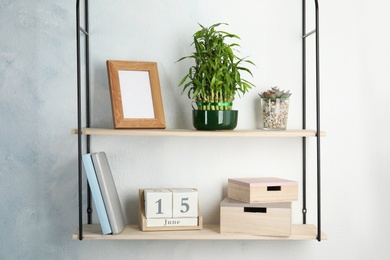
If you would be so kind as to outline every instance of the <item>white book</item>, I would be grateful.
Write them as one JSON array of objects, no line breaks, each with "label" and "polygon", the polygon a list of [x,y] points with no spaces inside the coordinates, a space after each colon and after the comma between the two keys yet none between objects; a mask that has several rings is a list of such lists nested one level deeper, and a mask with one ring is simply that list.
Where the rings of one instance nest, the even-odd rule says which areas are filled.
[{"label": "white book", "polygon": [[104,203],[112,231],[113,234],[117,234],[121,232],[125,227],[125,218],[114,181],[110,167],[105,152],[100,152],[98,153],[93,153],[91,157],[95,168],[96,174],[98,180]]},{"label": "white book", "polygon": [[166,227],[185,226],[198,226],[198,219],[197,217],[195,218],[167,218],[155,219],[157,218],[151,219],[146,219],[146,227]]}]

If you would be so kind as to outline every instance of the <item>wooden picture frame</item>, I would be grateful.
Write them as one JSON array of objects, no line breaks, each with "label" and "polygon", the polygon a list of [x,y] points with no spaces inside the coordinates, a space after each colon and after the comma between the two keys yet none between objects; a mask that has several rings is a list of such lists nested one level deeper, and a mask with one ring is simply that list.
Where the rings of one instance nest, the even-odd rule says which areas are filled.
[{"label": "wooden picture frame", "polygon": [[165,129],[166,126],[157,66],[157,62],[143,62],[123,61],[107,60],[107,67],[110,90],[114,123],[114,127],[122,129],[135,128],[141,129],[146,128],[156,128]]}]

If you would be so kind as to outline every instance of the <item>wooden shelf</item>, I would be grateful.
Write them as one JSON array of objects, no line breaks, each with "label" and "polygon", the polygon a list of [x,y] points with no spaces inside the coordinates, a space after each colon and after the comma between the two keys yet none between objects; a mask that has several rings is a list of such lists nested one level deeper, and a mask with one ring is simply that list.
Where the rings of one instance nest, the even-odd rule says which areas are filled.
[{"label": "wooden shelf", "polygon": [[[82,135],[106,135],[129,136],[164,136],[187,137],[314,137],[317,135],[315,130],[294,130],[290,129],[282,131],[273,131],[256,129],[254,130],[232,130],[210,131],[200,131],[192,129],[116,129],[94,128],[82,128]],[[77,134],[77,128],[71,131],[73,134]],[[321,132],[321,136],[326,136],[325,132]]]},{"label": "wooden shelf", "polygon": [[[88,240],[317,240],[317,229],[315,225],[307,224],[296,224],[292,225],[292,235],[288,237],[259,236],[243,234],[220,234],[219,229],[219,225],[213,224],[209,224],[203,225],[203,230],[173,231],[155,231],[147,232],[141,231],[137,225],[127,225],[125,229],[120,234],[114,235],[103,235],[99,224],[92,224],[88,225],[83,225],[83,239]],[[327,237],[325,233],[321,232],[321,240],[327,240]],[[78,231],[76,231],[72,238],[76,240],[78,239]]]}]

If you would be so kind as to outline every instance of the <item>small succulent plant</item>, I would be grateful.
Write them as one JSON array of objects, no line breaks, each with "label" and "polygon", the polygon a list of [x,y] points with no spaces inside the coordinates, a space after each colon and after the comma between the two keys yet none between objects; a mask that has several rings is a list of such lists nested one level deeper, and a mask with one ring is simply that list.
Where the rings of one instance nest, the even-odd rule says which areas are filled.
[{"label": "small succulent plant", "polygon": [[288,99],[291,95],[291,93],[289,91],[279,90],[279,88],[275,86],[276,87],[272,87],[271,89],[261,93],[259,93],[260,98],[271,99],[273,100],[278,98],[283,99]]}]

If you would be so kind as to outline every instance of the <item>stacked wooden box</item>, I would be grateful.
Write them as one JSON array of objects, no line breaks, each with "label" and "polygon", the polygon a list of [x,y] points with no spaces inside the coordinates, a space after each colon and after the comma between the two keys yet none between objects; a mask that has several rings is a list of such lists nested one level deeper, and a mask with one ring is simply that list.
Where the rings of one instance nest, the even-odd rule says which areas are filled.
[{"label": "stacked wooden box", "polygon": [[228,197],[221,202],[220,229],[220,233],[243,233],[256,235],[273,236],[291,236],[291,202],[298,199],[298,184],[294,181],[271,177],[266,178],[241,178],[228,180]]}]

